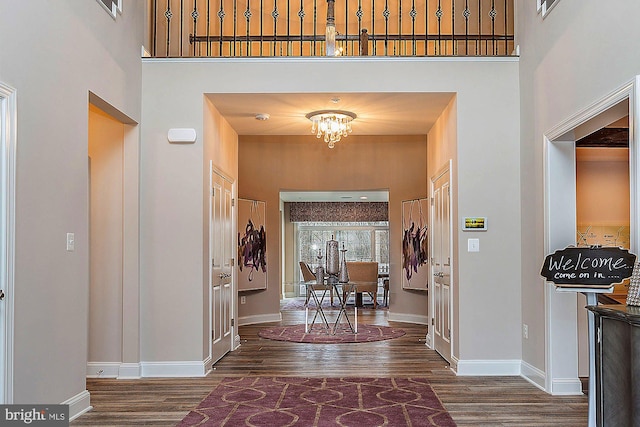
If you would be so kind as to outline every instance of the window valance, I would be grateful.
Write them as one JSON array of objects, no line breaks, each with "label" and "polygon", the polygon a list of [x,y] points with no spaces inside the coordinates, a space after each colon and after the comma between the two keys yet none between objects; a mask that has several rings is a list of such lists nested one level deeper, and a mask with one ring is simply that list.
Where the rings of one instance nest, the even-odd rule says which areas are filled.
[{"label": "window valance", "polygon": [[388,202],[290,202],[290,222],[297,222],[369,222],[388,221]]}]

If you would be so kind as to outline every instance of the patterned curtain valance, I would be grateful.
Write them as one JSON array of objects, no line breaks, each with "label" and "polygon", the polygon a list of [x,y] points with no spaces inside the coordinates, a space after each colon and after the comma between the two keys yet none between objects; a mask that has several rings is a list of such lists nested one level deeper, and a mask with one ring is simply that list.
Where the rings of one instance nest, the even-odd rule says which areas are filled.
[{"label": "patterned curtain valance", "polygon": [[388,202],[290,202],[290,222],[369,222],[388,221]]}]

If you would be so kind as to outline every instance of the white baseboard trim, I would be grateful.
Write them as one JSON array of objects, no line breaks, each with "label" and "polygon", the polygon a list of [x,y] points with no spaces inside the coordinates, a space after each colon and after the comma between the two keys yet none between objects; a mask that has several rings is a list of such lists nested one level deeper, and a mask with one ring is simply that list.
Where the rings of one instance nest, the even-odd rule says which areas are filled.
[{"label": "white baseboard trim", "polygon": [[583,395],[582,390],[582,386],[581,381],[577,378],[568,378],[566,379],[556,379],[552,380],[552,386],[551,395]]},{"label": "white baseboard trim", "polygon": [[118,374],[118,379],[137,379],[141,378],[141,372],[142,368],[140,363],[121,363]]},{"label": "white baseboard trim", "polygon": [[520,371],[521,361],[519,360],[458,360],[457,365],[456,374],[459,376],[518,376],[522,373]]},{"label": "white baseboard trim", "polygon": [[416,324],[427,325],[429,324],[429,317],[426,315],[419,315],[411,314],[397,313],[389,311],[387,317],[389,321],[393,321],[400,322]]},{"label": "white baseboard trim", "polygon": [[90,393],[86,390],[61,403],[69,406],[69,415],[70,421],[72,421],[81,415],[93,409],[90,403]]},{"label": "white baseboard trim", "polygon": [[531,365],[524,361],[522,361],[521,366],[521,376],[526,380],[543,391],[547,391],[545,387],[546,381],[546,374],[541,370]]},{"label": "white baseboard trim", "polygon": [[117,378],[119,374],[121,363],[117,362],[88,362],[86,370],[86,378]]},{"label": "white baseboard trim", "polygon": [[451,356],[450,369],[455,373],[457,373],[458,366],[459,360],[456,356],[452,355]]},{"label": "white baseboard trim", "polygon": [[242,326],[243,325],[257,324],[261,323],[274,322],[278,322],[282,320],[282,316],[280,312],[276,313],[241,317],[238,318],[238,325]]},{"label": "white baseboard trim", "polygon": [[173,362],[141,362],[141,371],[142,377],[202,377],[206,375],[207,371],[205,365],[205,361],[177,361]]}]

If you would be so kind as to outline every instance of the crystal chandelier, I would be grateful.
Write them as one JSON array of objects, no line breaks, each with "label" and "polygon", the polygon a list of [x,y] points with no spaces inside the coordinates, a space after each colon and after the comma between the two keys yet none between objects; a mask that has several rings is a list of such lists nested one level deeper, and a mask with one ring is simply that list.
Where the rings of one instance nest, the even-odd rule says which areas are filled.
[{"label": "crystal chandelier", "polygon": [[316,134],[317,138],[323,138],[330,148],[334,148],[336,142],[340,141],[341,138],[347,136],[352,132],[351,123],[357,116],[352,112],[340,110],[322,110],[311,112],[305,116],[312,121],[312,126],[311,133]]}]

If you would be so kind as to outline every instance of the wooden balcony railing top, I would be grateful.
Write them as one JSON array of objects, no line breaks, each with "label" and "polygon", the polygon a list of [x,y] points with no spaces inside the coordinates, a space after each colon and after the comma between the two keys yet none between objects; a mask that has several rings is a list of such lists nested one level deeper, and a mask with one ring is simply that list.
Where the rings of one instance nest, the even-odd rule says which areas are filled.
[{"label": "wooden balcony railing top", "polygon": [[513,0],[149,0],[151,21],[152,57],[302,57],[327,55],[327,22],[335,22],[335,56],[510,56],[514,49]]}]

